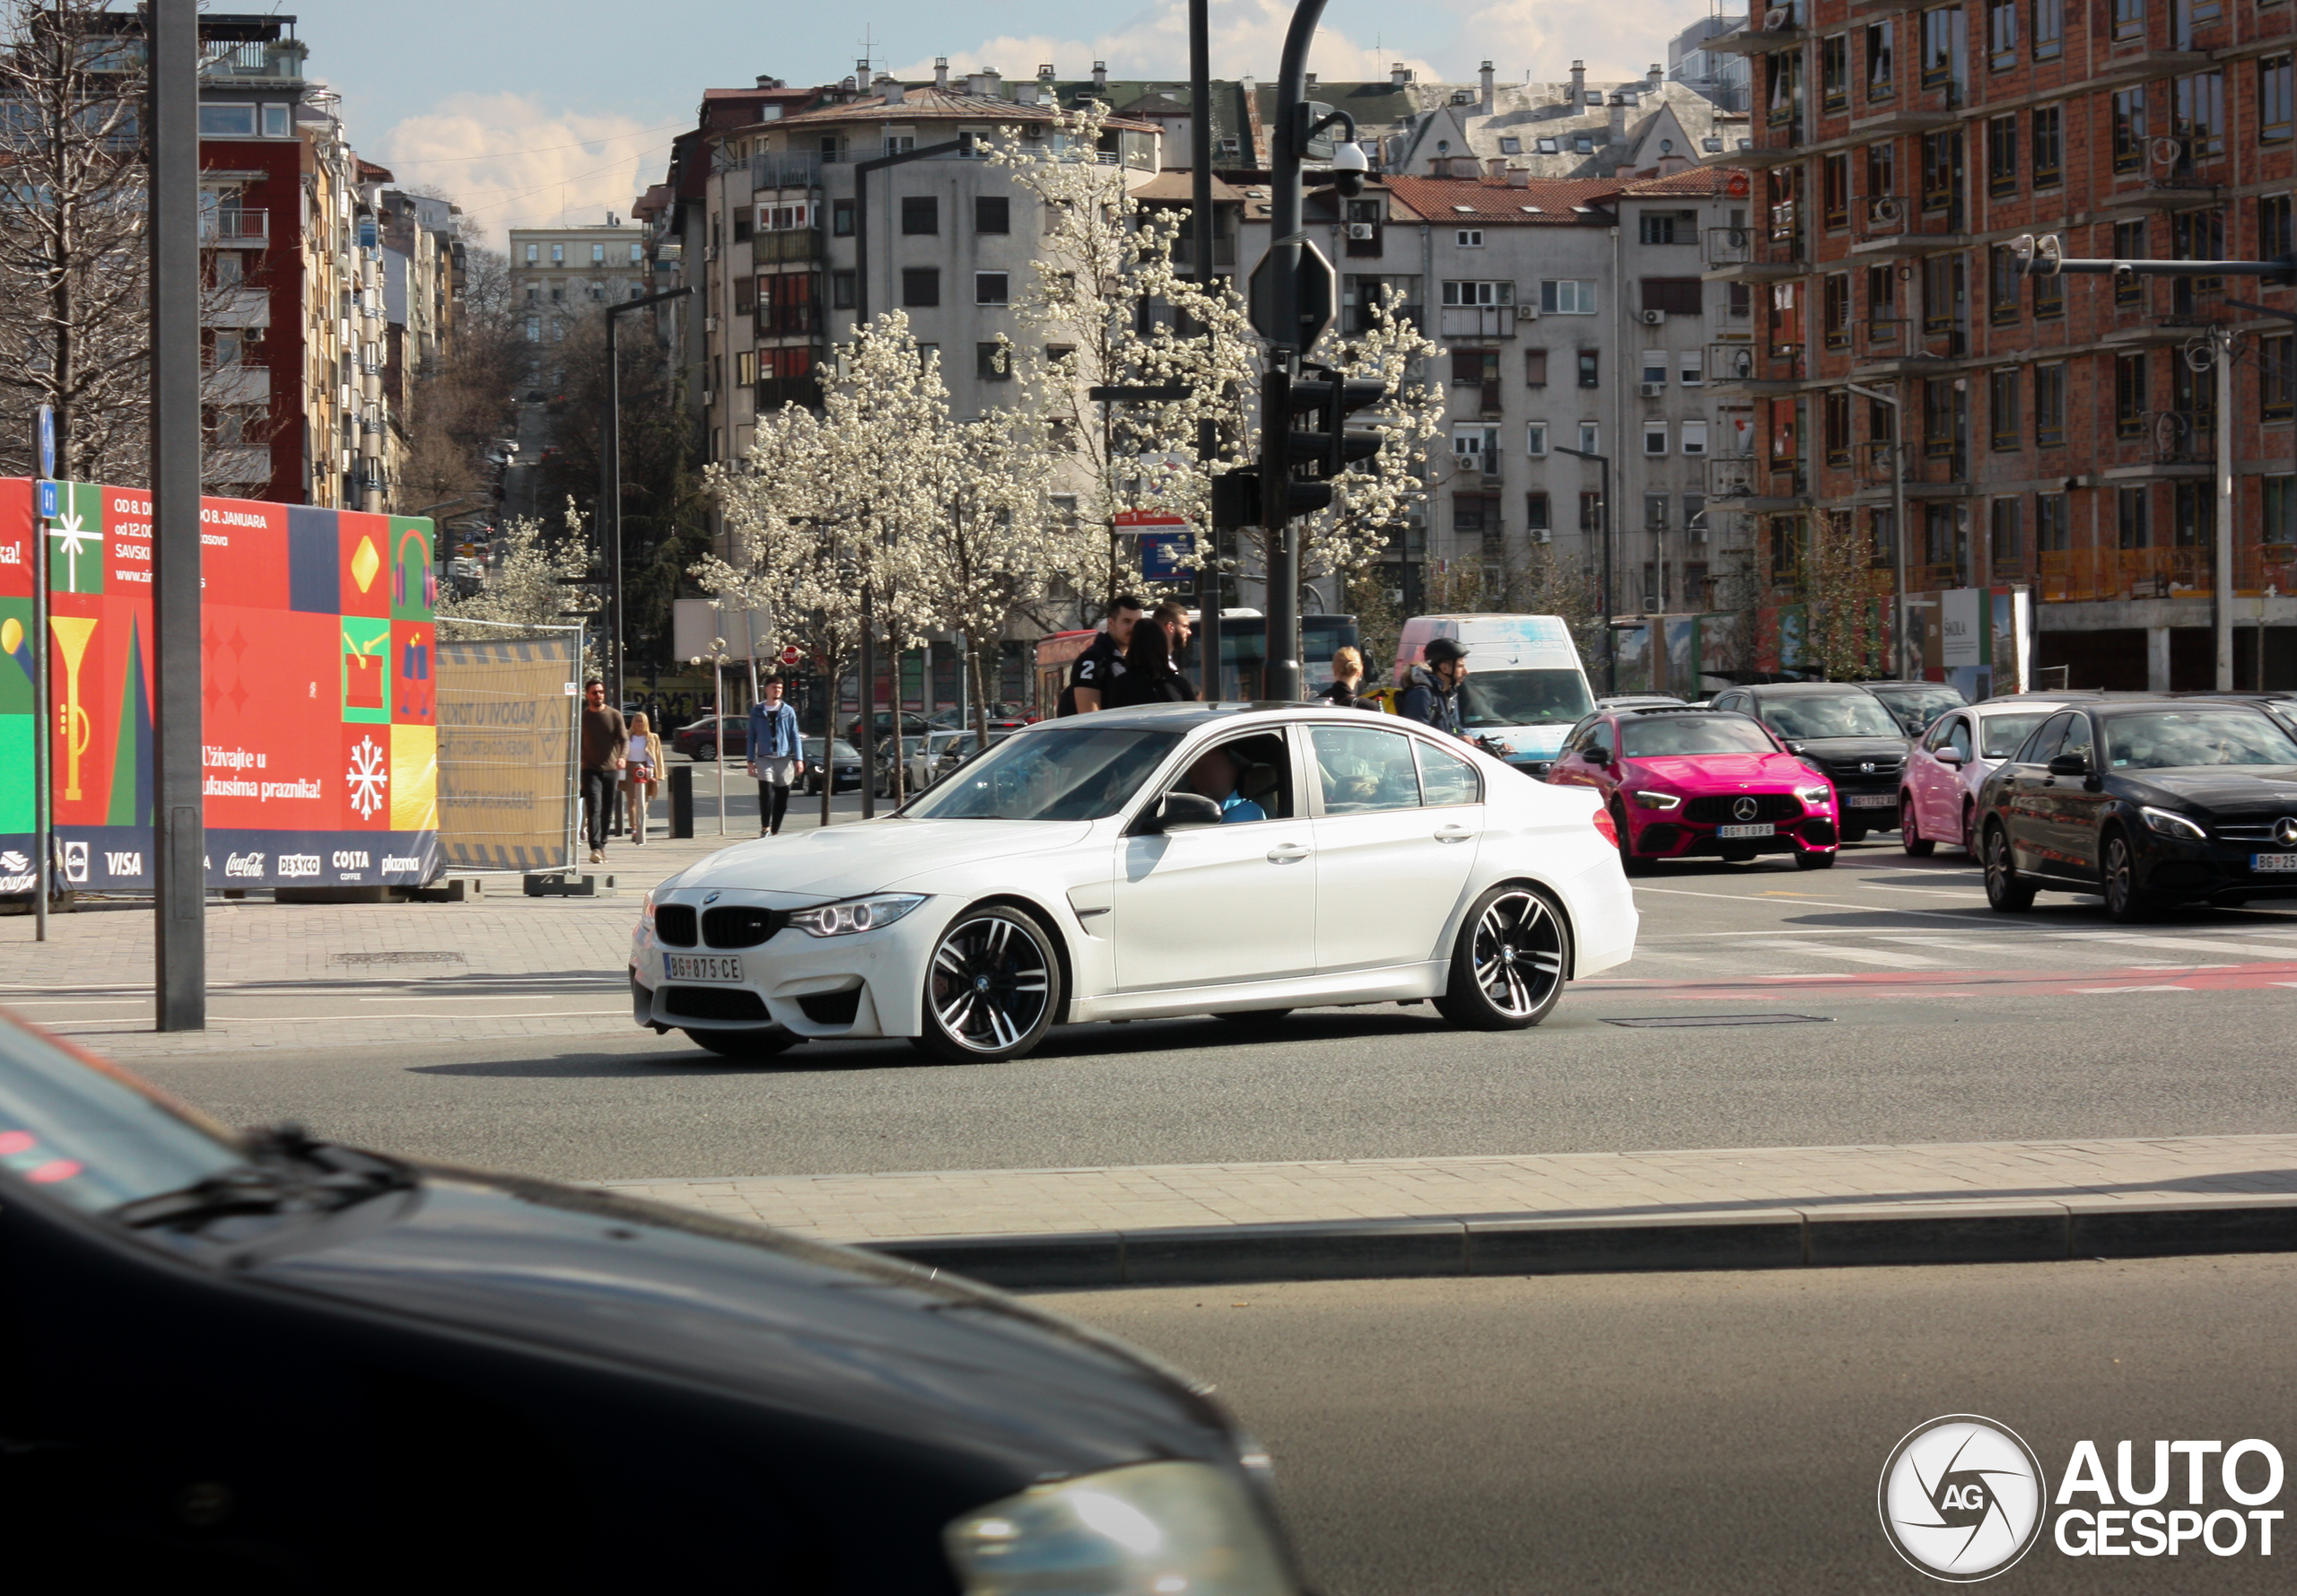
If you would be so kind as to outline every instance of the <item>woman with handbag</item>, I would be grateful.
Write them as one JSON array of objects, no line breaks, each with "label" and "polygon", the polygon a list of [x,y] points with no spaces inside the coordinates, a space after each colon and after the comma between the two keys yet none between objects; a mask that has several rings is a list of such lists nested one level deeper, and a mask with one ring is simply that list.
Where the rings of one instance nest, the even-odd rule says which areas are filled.
[{"label": "woman with handbag", "polygon": [[663,754],[659,737],[652,732],[649,717],[644,711],[633,712],[629,723],[626,758],[621,778],[624,791],[625,814],[634,845],[643,846],[648,838],[647,802],[660,781],[663,768]]}]

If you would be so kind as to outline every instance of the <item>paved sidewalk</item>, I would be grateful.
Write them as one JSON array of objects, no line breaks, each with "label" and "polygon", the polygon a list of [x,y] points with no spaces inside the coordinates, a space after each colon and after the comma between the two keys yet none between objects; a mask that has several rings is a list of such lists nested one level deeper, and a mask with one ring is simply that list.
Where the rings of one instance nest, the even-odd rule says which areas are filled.
[{"label": "paved sidewalk", "polygon": [[2297,1134],[2108,1140],[1661,1151],[1630,1153],[621,1182],[610,1189],[839,1242],[1160,1230],[1192,1226],[1439,1219],[1465,1223],[1490,1219],[1645,1220],[1669,1217],[1843,1213],[1855,1209],[2051,1204],[2094,1208],[2280,1194],[2297,1199]]}]

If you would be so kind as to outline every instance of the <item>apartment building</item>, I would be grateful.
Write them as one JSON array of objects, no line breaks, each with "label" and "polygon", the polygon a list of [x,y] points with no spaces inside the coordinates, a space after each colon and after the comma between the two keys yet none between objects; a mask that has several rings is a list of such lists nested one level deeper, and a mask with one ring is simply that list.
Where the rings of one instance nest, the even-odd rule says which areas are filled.
[{"label": "apartment building", "polygon": [[512,229],[509,233],[512,295],[524,314],[527,341],[543,348],[563,342],[570,328],[584,316],[602,313],[604,306],[639,298],[651,291],[651,268],[645,230],[611,215],[605,223],[549,228]]},{"label": "apartment building", "polygon": [[[1756,295],[1761,325],[1742,390],[1755,401],[1759,472],[1737,506],[1760,518],[1765,573],[1779,603],[1791,602],[1812,535],[1852,540],[1871,557],[1877,593],[1889,594],[1901,537],[1913,593],[2024,588],[2034,600],[2031,643],[2042,682],[2146,690],[2214,686],[2217,440],[2230,427],[2235,685],[2297,685],[2297,357],[2292,354],[2293,283],[2270,277],[2020,276],[2010,246],[2022,234],[2057,234],[2073,258],[2272,259],[2292,254],[2294,5],[2285,0],[1789,0],[1712,48],[1750,56],[1758,80],[1751,148],[1721,158],[1751,172],[1760,205],[1754,228],[1708,231],[1708,275]],[[2236,358],[2231,414],[2222,413],[2199,349],[2212,327],[2231,332]]]}]

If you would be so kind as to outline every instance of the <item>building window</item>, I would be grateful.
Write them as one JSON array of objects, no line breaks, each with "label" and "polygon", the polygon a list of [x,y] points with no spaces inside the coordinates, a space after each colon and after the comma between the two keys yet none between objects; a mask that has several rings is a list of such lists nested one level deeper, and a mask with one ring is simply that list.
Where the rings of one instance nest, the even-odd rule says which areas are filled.
[{"label": "building window", "polygon": [[1998,327],[2014,325],[2020,318],[2022,280],[2012,251],[2007,246],[1996,245],[1990,251],[1990,271],[1991,291],[1989,309],[1989,324]]},{"label": "building window", "polygon": [[1007,235],[1010,233],[1010,201],[1007,196],[976,196],[974,202],[974,231],[980,234]]},{"label": "building window", "polygon": [[527,265],[533,266],[538,264],[539,251],[539,245],[530,242],[524,245],[524,260]]},{"label": "building window", "polygon": [[904,196],[901,201],[901,232],[906,236],[930,236],[938,234],[938,196]]},{"label": "building window", "polygon": [[1530,492],[1525,494],[1526,516],[1525,526],[1528,532],[1544,533],[1551,530],[1551,512],[1549,494],[1545,492]]},{"label": "building window", "polygon": [[977,343],[975,375],[978,379],[985,381],[1001,381],[1010,379],[1013,374],[1009,344],[1002,341]]},{"label": "building window", "polygon": [[1704,310],[1702,280],[1697,277],[1684,278],[1646,277],[1640,280],[1641,308],[1646,310],[1657,310],[1669,315],[1699,316]]},{"label": "building window", "polygon": [[[2114,223],[2114,259],[2135,260],[2151,258],[2146,236],[2146,222],[2142,219]],[[2134,307],[2143,304],[2144,296],[2144,279],[2131,275],[2114,278],[2114,301],[2117,307]]]},{"label": "building window", "polygon": [[1959,253],[1924,257],[1922,264],[1924,295],[1924,329],[1927,334],[1955,333],[1964,327],[1964,256]]},{"label": "building window", "polygon": [[1679,351],[1678,362],[1678,382],[1684,387],[1703,387],[1703,353],[1696,350]]},{"label": "building window", "polygon": [[[1645,531],[1658,532],[1667,530],[1669,523],[1670,495],[1664,493],[1646,493],[1644,496],[1644,514],[1643,528]],[[1646,605],[1655,608],[1656,605]]]},{"label": "building window", "polygon": [[561,243],[553,243],[550,247],[550,257],[553,266],[563,266],[564,262],[564,245]]},{"label": "building window", "polygon": [[1821,161],[1821,199],[1823,225],[1830,231],[1848,227],[1850,212],[1850,157],[1847,153],[1827,155]]},{"label": "building window", "polygon": [[2112,169],[2117,174],[2138,171],[2144,162],[2146,135],[2145,89],[2142,86],[2113,92],[2110,101]]},{"label": "building window", "polygon": [[2221,155],[2224,150],[2225,121],[2223,98],[2224,76],[2221,69],[2182,76],[2174,80],[2173,133],[2184,144],[2184,159],[2188,161]]},{"label": "building window", "polygon": [[2032,293],[2032,314],[2039,319],[2062,319],[2066,313],[2066,292],[2064,277],[2057,275],[2041,275],[2031,277]]},{"label": "building window", "polygon": [[2141,352],[2118,355],[2115,362],[2116,436],[2126,439],[2144,437],[2150,394],[2146,355]]},{"label": "building window", "polygon": [[1932,379],[1923,380],[1924,454],[1928,458],[1951,458],[1957,453],[1961,416],[1961,390],[1956,379]]},{"label": "building window", "polygon": [[1643,452],[1646,457],[1665,456],[1668,452],[1668,424],[1662,421],[1646,421],[1643,425]]},{"label": "building window", "polygon": [[977,272],[975,275],[976,304],[986,306],[1006,305],[1009,301],[1009,274],[1002,272]]},{"label": "building window", "polygon": [[2031,113],[2031,181],[2036,189],[2056,187],[2063,181],[2063,107],[2052,106],[2035,109]]},{"label": "building window", "polygon": [[1847,109],[1848,101],[1849,50],[1847,35],[1837,35],[1821,39],[1820,57],[1822,110],[1838,113]]},{"label": "building window", "polygon": [[541,320],[539,317],[528,317],[525,322],[525,340],[532,344],[541,342]]},{"label": "building window", "polygon": [[[2179,213],[2172,217],[2172,259],[2210,261],[2225,259],[2224,211],[2214,209]],[[2172,314],[2186,315],[2194,312],[2196,295],[2223,292],[2223,277],[2180,277],[2171,280]]]},{"label": "building window", "polygon": [[1583,421],[1578,424],[1579,440],[1578,448],[1582,454],[1601,455],[1600,425],[1595,421]]},{"label": "building window", "polygon": [[2145,16],[2146,0],[2112,0],[2112,37],[2118,40],[2143,38],[2145,31]]},{"label": "building window", "polygon": [[2260,337],[2257,344],[2260,377],[2260,406],[2263,418],[2268,421],[2286,421],[2297,414],[2297,337],[2283,333]]},{"label": "building window", "polygon": [[2276,259],[2292,253],[2293,245],[2297,245],[2297,234],[2293,234],[2291,196],[2284,194],[2261,196],[2258,202],[2259,248],[2263,258]]},{"label": "building window", "polygon": [[1894,59],[1895,22],[1886,20],[1868,26],[1865,31],[1865,92],[1868,101],[1881,101],[1891,98],[1895,92],[1895,71]]},{"label": "building window", "polygon": [[2285,54],[2263,59],[2258,65],[2258,113],[2261,143],[2290,142],[2293,133],[2293,74],[2292,57]]},{"label": "building window", "polygon": [[851,310],[855,308],[856,274],[849,269],[831,273],[831,302],[834,309]]},{"label": "building window", "polygon": [[1698,214],[1695,211],[1644,210],[1639,216],[1639,240],[1646,245],[1689,245],[1696,243]]},{"label": "building window", "polygon": [[1823,283],[1822,325],[1824,345],[1830,349],[1846,348],[1850,344],[1851,301],[1850,277],[1847,272],[1829,275]]},{"label": "building window", "polygon": [[929,308],[937,306],[940,303],[939,269],[930,267],[903,268],[903,305],[908,308]]},{"label": "building window", "polygon": [[1996,498],[1991,503],[1990,556],[1992,567],[1997,571],[2022,567],[2024,561],[2022,532],[2021,501],[2013,497]]},{"label": "building window", "polygon": [[2033,0],[2031,57],[2038,62],[2059,58],[2063,55],[2065,25],[2064,0]]},{"label": "building window", "polygon": [[1594,388],[1600,387],[1600,350],[1582,349],[1577,352],[1577,386],[1582,388]]},{"label": "building window", "polygon": [[1895,266],[1885,264],[1867,267],[1867,323],[1869,341],[1877,345],[1896,343],[1901,323],[1899,312],[1898,282]]},{"label": "building window", "polygon": [[2039,448],[2063,447],[2066,439],[2066,366],[2062,363],[2040,364],[2033,368],[2034,441]]},{"label": "building window", "polygon": [[1549,452],[1548,423],[1544,422],[1533,422],[1526,424],[1526,455],[1533,458],[1545,458]]},{"label": "building window", "polygon": [[605,259],[605,246],[601,243],[592,243],[591,248],[591,262],[593,266],[603,266]]},{"label": "building window", "polygon": [[1455,493],[1453,498],[1453,529],[1454,533],[1483,535],[1498,533],[1502,530],[1500,501],[1497,496],[1479,493]]},{"label": "building window", "polygon": [[258,118],[257,107],[252,104],[203,103],[198,108],[198,135],[203,138],[249,138],[257,135]]},{"label": "building window", "polygon": [[1548,381],[1548,352],[1544,349],[1524,350],[1525,382],[1528,388],[1544,388]]},{"label": "building window", "polygon": [[734,360],[735,383],[737,387],[754,387],[757,379],[757,356],[755,351],[739,351],[735,353]]},{"label": "building window", "polygon": [[2215,516],[2215,493],[2210,484],[2181,481],[2175,484],[2173,501],[2173,545],[2181,548],[2206,548],[2213,545]]},{"label": "building window", "polygon": [[1485,349],[1455,349],[1451,352],[1451,387],[1487,389],[1496,384],[1498,373],[1498,351]]},{"label": "building window", "polygon": [[2261,542],[2273,545],[2286,545],[2297,541],[2297,475],[2268,475],[2263,478],[2263,525],[2261,528]]},{"label": "building window", "polygon": [[1491,306],[1510,305],[1514,303],[1512,281],[1445,281],[1441,286],[1441,303],[1445,306]]},{"label": "building window", "polygon": [[1662,350],[1647,350],[1641,353],[1639,381],[1646,385],[1664,387],[1667,380],[1668,373],[1666,352]]},{"label": "building window", "polygon": [[2037,493],[2035,502],[2035,545],[2037,552],[2044,554],[2063,553],[2070,547],[2070,518],[2067,494],[2060,493]]},{"label": "building window", "polygon": [[1869,522],[1870,548],[1869,558],[1871,568],[1886,569],[1895,566],[1897,542],[1894,512],[1888,509],[1875,509],[1870,512]]},{"label": "building window", "polygon": [[1800,48],[1770,53],[1764,57],[1768,88],[1769,127],[1772,132],[1782,134],[1790,144],[1800,143],[1806,135],[1804,77],[1804,57]]},{"label": "building window", "polygon": [[1484,237],[1483,229],[1456,230],[1455,234],[1455,246],[1463,249],[1480,249],[1484,247]]},{"label": "building window", "polygon": [[1704,420],[1690,420],[1681,423],[1681,452],[1687,456],[1704,456],[1707,451],[1708,423]]},{"label": "building window", "polygon": [[1999,200],[2014,197],[2018,189],[2018,118],[2013,115],[1991,118],[1987,125],[1989,197]]},{"label": "building window", "polygon": [[1895,170],[1896,142],[1887,140],[1865,146],[1865,192],[1869,202],[1896,194]]},{"label": "building window", "polygon": [[1989,66],[1996,71],[2006,71],[2018,65],[2018,0],[1987,0],[1987,39]]},{"label": "building window", "polygon": [[1541,309],[1543,314],[1597,314],[1595,280],[1549,280],[1541,283]]},{"label": "building window", "polygon": [[1823,396],[1821,423],[1822,444],[1826,464],[1836,467],[1848,467],[1852,457],[1852,414],[1851,396],[1847,390],[1830,390]]},{"label": "building window", "polygon": [[738,316],[753,314],[756,305],[756,283],[754,277],[745,276],[733,281],[733,313]]},{"label": "building window", "polygon": [[1947,87],[1959,80],[1961,70],[1958,36],[1965,33],[1964,13],[1959,5],[1929,10],[1923,13],[1920,65],[1922,88],[1931,90]]},{"label": "building window", "polygon": [[853,237],[855,217],[854,202],[848,199],[832,201],[832,234],[836,237]]},{"label": "building window", "polygon": [[2149,491],[2144,487],[2123,487],[2117,493],[2117,536],[2118,548],[2127,550],[2144,549],[2151,546]]},{"label": "building window", "polygon": [[1951,210],[1959,205],[1961,195],[1963,142],[1960,129],[1954,129],[1924,135],[1922,144],[1921,202],[1926,211]]},{"label": "building window", "polygon": [[1997,451],[2017,451],[2022,447],[2022,425],[2020,414],[2020,368],[2005,367],[1989,372],[1989,403],[1992,448]]}]

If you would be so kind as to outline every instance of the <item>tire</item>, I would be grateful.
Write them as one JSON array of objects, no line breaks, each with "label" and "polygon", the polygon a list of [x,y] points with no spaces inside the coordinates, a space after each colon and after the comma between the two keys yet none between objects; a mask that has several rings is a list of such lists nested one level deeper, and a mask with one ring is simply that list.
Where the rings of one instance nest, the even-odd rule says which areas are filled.
[{"label": "tire", "polygon": [[1628,818],[1622,807],[1614,800],[1610,811],[1619,840],[1619,849],[1623,873],[1633,876],[1648,874],[1653,867],[1653,862],[1634,853]]},{"label": "tire", "polygon": [[688,1039],[707,1051],[729,1059],[758,1062],[779,1054],[807,1040],[785,1030],[730,1031],[688,1028],[684,1031]]},{"label": "tire", "polygon": [[2000,912],[2022,912],[2032,907],[2037,888],[2017,873],[2013,857],[2004,829],[1998,824],[1988,825],[1984,837],[1983,856],[1986,892],[1990,907]]},{"label": "tire", "polygon": [[968,909],[955,918],[936,944],[923,980],[923,1033],[913,1040],[921,1050],[950,1063],[999,1062],[1025,1055],[1043,1041],[1061,1005],[1061,965],[1049,935],[1032,916],[1005,905],[989,904]]},{"label": "tire", "polygon": [[1287,1020],[1293,1011],[1289,1007],[1245,1011],[1219,1012],[1212,1016],[1241,1030],[1253,1031],[1273,1029]]},{"label": "tire", "polygon": [[1974,806],[1966,800],[1963,807],[1961,831],[1961,845],[1970,859],[1974,860],[1979,859],[1980,850],[1976,831],[1976,820]]},{"label": "tire", "polygon": [[1486,891],[1471,907],[1454,943],[1447,990],[1434,1004],[1445,1019],[1460,1028],[1486,1031],[1521,1030],[1538,1025],[1551,1012],[1565,985],[1571,961],[1571,937],[1559,908],[1546,894],[1535,888],[1504,885]]},{"label": "tire", "polygon": [[1868,834],[1867,829],[1864,824],[1853,825],[1845,824],[1839,830],[1839,838],[1841,845],[1849,845],[1863,842]]},{"label": "tire", "polygon": [[1900,813],[1900,827],[1902,848],[1906,855],[1917,858],[1929,857],[1935,852],[1935,842],[1919,835],[1916,808],[1909,796],[1901,795]]},{"label": "tire", "polygon": [[717,745],[712,742],[703,742],[696,746],[695,751],[692,756],[693,763],[713,763],[716,759],[718,752]]},{"label": "tire", "polygon": [[2106,837],[2101,863],[2102,884],[2107,916],[2118,924],[2144,923],[2153,919],[2160,907],[2156,899],[2135,887],[2135,853],[2124,833],[2116,831]]},{"label": "tire", "polygon": [[1798,850],[1795,856],[1795,861],[1797,868],[1803,870],[1831,869],[1838,855],[1833,850],[1822,852],[1803,850]]},{"label": "tire", "polygon": [[1750,862],[1758,856],[1752,850],[1734,849],[1722,850],[1720,857],[1725,863],[1740,863]]}]

